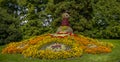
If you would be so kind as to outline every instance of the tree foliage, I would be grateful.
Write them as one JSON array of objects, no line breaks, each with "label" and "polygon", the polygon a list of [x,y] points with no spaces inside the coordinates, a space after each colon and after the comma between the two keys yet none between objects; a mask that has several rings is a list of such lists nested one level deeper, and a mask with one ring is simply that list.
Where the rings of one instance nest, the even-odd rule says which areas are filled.
[{"label": "tree foliage", "polygon": [[[16,31],[17,32],[21,31],[22,32],[21,35],[23,35],[23,38],[28,38],[32,36],[39,35],[48,32],[53,34],[60,25],[62,20],[61,14],[66,11],[71,15],[69,16],[71,16],[69,20],[71,25],[69,25],[73,28],[74,32],[75,33],[80,34],[91,37],[96,38],[120,38],[120,29],[119,31],[120,23],[120,1],[116,0],[108,0],[110,1],[102,0],[21,0],[0,0],[0,10],[1,10],[0,14],[2,22],[0,22],[1,23],[1,27],[7,27],[6,29],[0,29],[2,30],[1,33],[4,32],[1,36],[1,39],[6,39],[2,37],[6,36],[5,30],[11,30],[10,32],[8,31],[6,32],[8,33]],[[19,39],[18,37],[16,38],[13,37],[13,40],[18,39]],[[7,25],[7,21],[8,23],[10,22],[11,24],[8,24]],[[10,28],[8,29],[8,25],[9,25]],[[15,35],[14,35],[15,37],[17,36]],[[19,27],[17,26],[20,25]]]},{"label": "tree foliage", "polygon": [[[112,31],[119,28],[114,28],[120,26],[120,5],[119,7],[120,2],[116,0],[112,0],[108,1],[102,0],[99,1],[95,0],[74,0],[66,1],[68,0],[60,1],[56,1],[54,0],[55,3],[52,4],[48,4],[47,9],[46,7],[46,12],[47,12],[53,15],[54,19],[53,23],[52,21],[52,26],[53,28],[57,28],[60,24],[61,19],[60,16],[63,11],[68,10],[68,11],[71,16],[70,20],[71,26],[73,29],[75,33],[77,33],[81,34],[95,38],[119,38],[120,36],[118,32],[120,30],[114,31]],[[53,12],[54,10],[54,14]],[[57,5],[56,3],[57,2]]]},{"label": "tree foliage", "polygon": [[6,9],[0,8],[1,12],[0,10],[0,45],[8,43],[12,41],[18,41],[22,39],[21,30],[20,32],[19,25],[19,20],[18,22],[16,18],[14,18],[6,12]]},{"label": "tree foliage", "polygon": [[[95,28],[99,29],[98,30],[98,32],[94,33],[99,35],[95,35],[95,37],[98,36],[100,38],[120,38],[120,36],[118,32],[119,30],[120,29],[116,27],[120,27],[120,5],[119,7],[120,2],[117,0],[111,0],[107,1],[101,0],[100,1],[96,1],[92,2],[92,6],[94,10],[93,11],[93,16],[92,21],[93,19],[96,23]],[[117,32],[116,30],[117,28]]]}]

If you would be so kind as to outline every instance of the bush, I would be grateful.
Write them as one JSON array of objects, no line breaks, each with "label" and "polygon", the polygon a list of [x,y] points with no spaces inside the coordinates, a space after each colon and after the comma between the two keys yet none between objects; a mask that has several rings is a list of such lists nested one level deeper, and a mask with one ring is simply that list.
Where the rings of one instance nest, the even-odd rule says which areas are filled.
[{"label": "bush", "polygon": [[7,13],[5,9],[0,9],[1,10],[0,13],[0,22],[1,20],[0,25],[0,45],[6,44],[13,41],[18,41],[22,39],[21,29],[20,31],[19,26],[19,20],[18,20]]}]

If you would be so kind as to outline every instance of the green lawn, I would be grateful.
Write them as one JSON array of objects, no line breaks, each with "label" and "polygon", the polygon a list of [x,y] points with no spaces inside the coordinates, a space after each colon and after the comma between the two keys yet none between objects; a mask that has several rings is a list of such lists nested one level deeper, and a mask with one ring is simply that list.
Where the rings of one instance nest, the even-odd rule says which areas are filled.
[{"label": "green lawn", "polygon": [[[77,58],[71,59],[66,59],[52,60],[41,59],[33,58],[26,58],[24,57],[20,54],[4,54],[4,55],[0,53],[0,58],[0,62],[120,62],[120,40],[106,39],[100,39],[100,40],[113,43],[115,46],[116,47],[112,49],[114,50],[110,53],[106,54],[95,54],[97,55],[89,54],[83,54],[83,56]],[[1,53],[2,48],[6,47],[4,46],[0,46],[0,51]]]}]

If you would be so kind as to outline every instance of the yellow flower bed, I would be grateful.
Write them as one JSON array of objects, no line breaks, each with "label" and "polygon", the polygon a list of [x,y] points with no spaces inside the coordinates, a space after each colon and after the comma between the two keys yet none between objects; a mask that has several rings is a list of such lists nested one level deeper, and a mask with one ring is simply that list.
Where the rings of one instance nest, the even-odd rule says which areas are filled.
[{"label": "yellow flower bed", "polygon": [[[65,58],[78,57],[82,55],[82,50],[80,46],[70,39],[68,38],[70,37],[62,38],[63,39],[59,38],[53,38],[49,37],[45,39],[44,39],[39,43],[33,46],[30,46],[28,49],[24,50],[22,54],[27,57],[36,57],[40,58],[44,59],[42,58],[51,59],[58,59]],[[54,42],[57,43],[65,44],[63,45],[70,46],[70,49],[68,50],[59,51],[55,52],[55,51],[47,49],[42,49],[44,50],[40,49],[45,45],[52,43]]]},{"label": "yellow flower bed", "polygon": [[44,36],[48,37],[45,35],[40,35],[42,36],[37,36],[30,39],[19,42],[13,42],[5,46],[7,47],[3,49],[2,52],[3,54],[8,53],[22,53],[23,51],[24,50],[28,48],[29,48],[30,45],[34,45],[38,43],[38,42],[44,38],[46,38]]},{"label": "yellow flower bed", "polygon": [[[51,34],[44,34],[46,35],[36,36],[30,39],[24,41],[18,42],[14,42],[7,45],[7,47],[2,50],[2,52],[3,54],[8,53],[20,53],[24,55],[26,57],[32,57],[44,59],[44,58],[47,59],[60,59],[64,58],[79,57],[84,53],[82,52],[92,54],[104,53],[108,53],[112,51],[113,45],[113,44],[106,42],[102,42],[97,40],[82,36],[83,35],[74,35],[74,34],[66,36],[60,36],[56,37],[55,35],[55,37],[50,35]],[[51,47],[52,44],[54,47],[54,43],[57,43],[61,45],[64,45],[65,48],[63,49],[61,49],[57,51],[55,51],[51,49],[47,48],[48,47],[52,48]],[[65,49],[66,48],[68,49]]]},{"label": "yellow flower bed", "polygon": [[85,37],[81,35],[79,36],[74,37],[74,40],[78,41],[76,43],[81,45],[81,46],[85,53],[97,54],[98,53],[107,53],[111,52],[113,47],[114,47],[112,43],[104,42],[99,41],[91,38]]},{"label": "yellow flower bed", "polygon": [[14,42],[9,44],[8,43],[7,47],[2,50],[2,52],[3,54],[8,53],[22,53],[23,51],[24,50],[28,48],[29,47],[26,42]]}]

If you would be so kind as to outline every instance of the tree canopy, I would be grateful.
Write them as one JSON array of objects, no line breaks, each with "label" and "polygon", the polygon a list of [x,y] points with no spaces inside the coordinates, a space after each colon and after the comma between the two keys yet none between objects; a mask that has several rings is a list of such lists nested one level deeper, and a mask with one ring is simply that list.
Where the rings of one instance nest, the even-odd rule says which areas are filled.
[{"label": "tree canopy", "polygon": [[80,34],[94,38],[112,38],[116,39],[120,38],[120,1],[118,0],[108,0],[110,1],[104,0],[21,0],[0,0],[0,21],[1,19],[0,26],[0,42],[1,44],[10,42],[11,41],[16,41],[38,35],[46,33],[54,33],[59,26],[62,19],[61,16],[62,13],[66,11],[70,14],[70,19],[69,19],[71,26],[76,34]]}]

